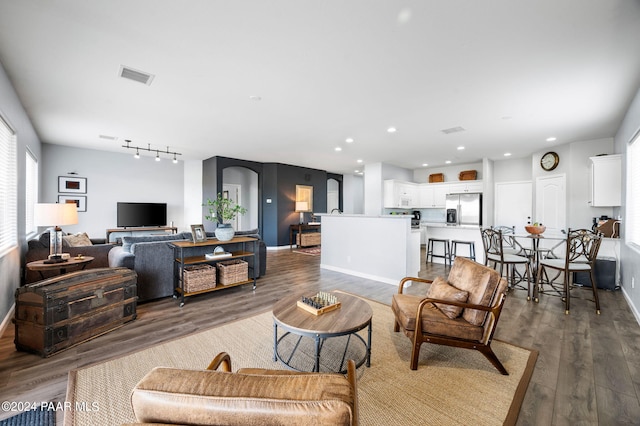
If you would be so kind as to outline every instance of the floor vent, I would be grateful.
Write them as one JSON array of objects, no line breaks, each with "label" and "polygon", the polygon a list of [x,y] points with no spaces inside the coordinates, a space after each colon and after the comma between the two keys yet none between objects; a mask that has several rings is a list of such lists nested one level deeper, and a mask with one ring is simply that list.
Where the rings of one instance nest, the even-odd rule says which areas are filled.
[{"label": "floor vent", "polygon": [[119,74],[120,77],[128,79],[148,85],[150,85],[154,78],[154,75],[127,67],[125,66],[121,66]]}]

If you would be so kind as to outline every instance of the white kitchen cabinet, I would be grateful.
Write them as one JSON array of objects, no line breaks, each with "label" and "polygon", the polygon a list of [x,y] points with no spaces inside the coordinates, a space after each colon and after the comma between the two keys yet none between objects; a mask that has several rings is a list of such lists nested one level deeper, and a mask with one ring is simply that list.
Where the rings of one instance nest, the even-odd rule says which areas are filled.
[{"label": "white kitchen cabinet", "polygon": [[453,183],[449,184],[449,189],[448,193],[452,194],[461,193],[483,193],[483,185],[482,181],[462,181],[458,183]]},{"label": "white kitchen cabinet", "polygon": [[419,198],[419,203],[418,207],[423,208],[445,208],[446,196],[448,192],[449,184],[421,184],[418,186]]},{"label": "white kitchen cabinet", "polygon": [[621,154],[609,155],[590,157],[592,163],[591,170],[591,206],[596,207],[621,206]]},{"label": "white kitchen cabinet", "polygon": [[416,207],[418,204],[418,191],[417,184],[413,183],[394,180],[384,180],[384,191],[383,200],[384,208],[405,208],[407,209]]}]

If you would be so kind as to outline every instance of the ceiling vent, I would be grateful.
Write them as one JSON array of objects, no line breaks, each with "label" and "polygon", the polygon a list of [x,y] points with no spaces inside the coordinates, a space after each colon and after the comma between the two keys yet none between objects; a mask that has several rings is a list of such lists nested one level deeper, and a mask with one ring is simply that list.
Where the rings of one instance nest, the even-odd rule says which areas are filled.
[{"label": "ceiling vent", "polygon": [[117,140],[117,137],[108,135],[100,134],[99,137],[101,139],[114,141]]},{"label": "ceiling vent", "polygon": [[467,130],[460,126],[456,126],[458,127],[454,127],[446,129],[441,130],[444,134],[448,134],[460,132]]},{"label": "ceiling vent", "polygon": [[119,74],[120,77],[128,79],[148,85],[150,85],[153,80],[155,76],[151,74],[130,68],[131,67],[121,66]]}]

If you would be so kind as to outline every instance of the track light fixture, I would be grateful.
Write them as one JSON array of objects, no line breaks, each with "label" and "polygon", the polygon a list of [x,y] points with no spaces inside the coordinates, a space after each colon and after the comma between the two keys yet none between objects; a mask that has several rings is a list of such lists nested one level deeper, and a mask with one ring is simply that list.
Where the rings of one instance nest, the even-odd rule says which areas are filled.
[{"label": "track light fixture", "polygon": [[169,155],[173,154],[173,163],[178,163],[177,156],[183,154],[173,151],[169,151],[169,146],[167,146],[166,150],[152,149],[150,148],[150,144],[146,147],[147,148],[143,147],[131,145],[131,140],[125,140],[126,145],[122,145],[123,148],[130,149],[135,149],[135,153],[134,158],[140,158],[139,150],[151,152],[156,152],[155,161],[161,161],[160,153]]}]

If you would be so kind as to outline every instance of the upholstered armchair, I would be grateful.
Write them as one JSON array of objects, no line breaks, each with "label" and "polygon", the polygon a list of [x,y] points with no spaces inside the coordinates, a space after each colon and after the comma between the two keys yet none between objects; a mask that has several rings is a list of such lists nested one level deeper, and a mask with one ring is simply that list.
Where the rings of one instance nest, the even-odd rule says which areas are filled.
[{"label": "upholstered armchair", "polygon": [[340,374],[322,373],[302,373],[285,370],[275,370],[247,368],[232,374],[230,356],[224,352],[217,355],[206,370],[189,370],[159,367],[152,370],[137,384],[131,395],[132,408],[138,422],[150,424],[213,425],[358,425],[356,370],[354,360],[348,360],[346,377]]},{"label": "upholstered armchair", "polygon": [[[431,280],[413,277],[408,277],[401,280],[397,293],[393,296],[392,307],[395,317],[394,331],[402,330],[413,343],[410,367],[414,371],[418,366],[419,353],[422,342],[478,350],[504,375],[508,373],[491,348],[491,342],[504,304],[507,281],[495,270],[465,258],[456,257],[447,279],[441,277]],[[410,281],[430,283],[427,293],[422,296],[403,294],[404,286]]]}]

